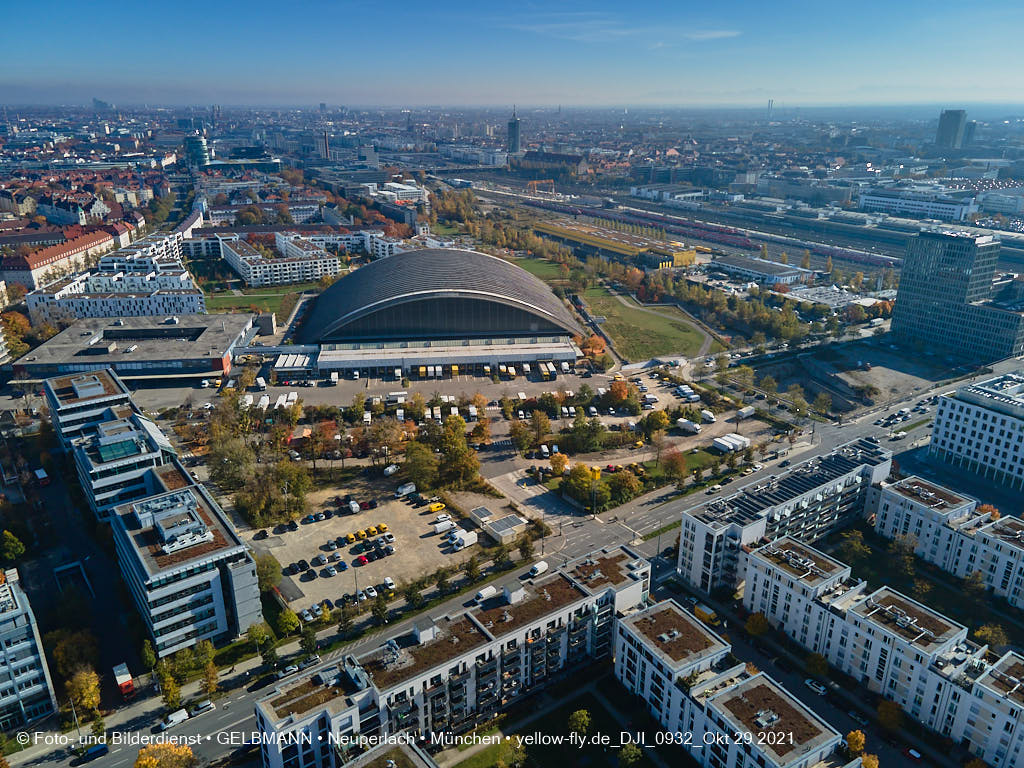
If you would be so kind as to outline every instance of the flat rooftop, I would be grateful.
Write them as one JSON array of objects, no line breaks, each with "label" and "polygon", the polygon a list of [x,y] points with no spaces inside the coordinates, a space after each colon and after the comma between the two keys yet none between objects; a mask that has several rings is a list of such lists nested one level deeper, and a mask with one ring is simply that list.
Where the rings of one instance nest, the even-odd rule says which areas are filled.
[{"label": "flat rooftop", "polygon": [[838,736],[799,701],[764,674],[757,674],[713,697],[708,703],[733,723],[738,732],[756,734],[779,734],[780,738],[774,739],[770,736],[756,741],[757,747],[778,764],[789,763],[794,752],[804,753],[821,746]]},{"label": "flat rooftop", "polygon": [[311,674],[300,682],[294,682],[281,686],[258,704],[279,721],[291,716],[301,716],[314,709],[327,705],[336,713],[349,704],[349,698],[363,689],[348,673],[336,664]]},{"label": "flat rooftop", "polygon": [[905,497],[937,511],[950,511],[971,503],[969,499],[941,486],[926,481],[916,476],[910,476],[886,487]]},{"label": "flat rooftop", "polygon": [[619,586],[632,580],[633,569],[628,566],[640,559],[620,550],[613,550],[607,553],[592,554],[571,562],[563,570],[581,586],[591,592],[600,591],[609,586]]},{"label": "flat rooftop", "polygon": [[386,690],[409,679],[462,656],[474,649],[487,643],[490,639],[476,624],[464,614],[453,618],[446,618],[435,621],[436,633],[435,638],[418,645],[412,633],[394,639],[399,649],[397,653],[390,653],[387,647],[383,647],[360,659],[361,666],[371,677],[378,690]]},{"label": "flat rooftop", "polygon": [[636,634],[646,637],[646,642],[671,662],[668,666],[679,667],[728,649],[719,639],[702,624],[672,601],[666,601],[623,620]]},{"label": "flat rooftop", "polygon": [[789,537],[784,537],[758,549],[755,554],[772,563],[810,586],[817,586],[846,569],[845,565],[813,548],[803,544]]},{"label": "flat rooftop", "polygon": [[926,650],[932,650],[955,635],[964,627],[887,587],[882,587],[864,600],[853,606],[851,610],[887,633],[896,635],[916,646]]},{"label": "flat rooftop", "polygon": [[559,572],[543,581],[530,585],[524,583],[525,597],[515,603],[508,603],[502,593],[488,599],[470,613],[493,637],[497,638],[552,612],[585,598],[586,594],[577,586]]},{"label": "flat rooftop", "polygon": [[874,467],[891,458],[892,452],[867,439],[860,439],[839,447],[829,454],[807,460],[793,467],[785,474],[754,482],[739,489],[730,496],[712,501],[690,512],[696,519],[709,524],[720,523],[724,525],[730,523],[744,525],[763,517],[768,510],[792,501],[814,490],[850,474],[865,466]]},{"label": "flat rooftop", "polygon": [[810,274],[812,270],[807,270],[789,265],[762,259],[748,257],[736,254],[717,255],[709,265],[711,269],[718,267],[735,268],[775,276],[789,276],[803,274]]},{"label": "flat rooftop", "polygon": [[[183,488],[174,489],[116,507],[115,514],[119,517],[138,558],[150,576],[154,577],[165,571],[172,570],[193,561],[207,558],[216,553],[235,548],[244,551],[244,546],[231,529],[221,513],[201,486],[190,485]],[[209,535],[197,538],[196,543],[167,551],[166,532],[179,519],[147,522],[146,514],[166,503],[175,513],[179,509],[174,503],[182,493],[188,497],[197,523],[201,525]],[[166,472],[159,477],[166,478],[169,484],[175,484],[180,472]],[[182,535],[182,543],[188,540]],[[140,516],[143,522],[140,526]]]},{"label": "flat rooftop", "polygon": [[1024,705],[1024,657],[1014,652],[1010,651],[980,677],[977,682],[995,691],[998,695],[1008,699],[1019,705]]},{"label": "flat rooftop", "polygon": [[1003,542],[1020,550],[1024,550],[1024,522],[1020,518],[1007,516],[992,522],[982,527],[979,531]]},{"label": "flat rooftop", "polygon": [[118,395],[129,397],[129,393],[117,377],[108,369],[101,368],[94,371],[54,377],[46,380],[46,385],[53,393],[61,407],[73,406],[93,400],[98,400]]},{"label": "flat rooftop", "polygon": [[172,361],[221,358],[236,343],[251,324],[252,315],[248,314],[178,315],[175,323],[167,316],[80,319],[18,360],[19,365],[37,366],[74,364],[79,366],[92,365],[100,368],[151,361]]},{"label": "flat rooftop", "polygon": [[1008,373],[982,381],[964,386],[957,390],[955,398],[1019,418],[1024,418],[1024,374]]}]

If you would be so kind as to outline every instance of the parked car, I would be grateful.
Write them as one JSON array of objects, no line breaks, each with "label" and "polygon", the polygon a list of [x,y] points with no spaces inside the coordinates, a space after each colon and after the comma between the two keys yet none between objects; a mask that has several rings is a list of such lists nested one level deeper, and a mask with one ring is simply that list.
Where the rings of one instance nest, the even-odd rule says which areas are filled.
[{"label": "parked car", "polygon": [[809,678],[804,680],[804,685],[814,692],[818,695],[823,696],[826,694],[827,690],[825,686],[818,682]]},{"label": "parked car", "polygon": [[383,584],[386,589],[390,591],[394,591],[396,587],[396,583],[394,581],[391,577],[384,577]]},{"label": "parked car", "polygon": [[365,555],[361,555],[355,559],[354,563],[359,566],[366,565],[369,561]]},{"label": "parked car", "polygon": [[299,671],[299,667],[293,664],[294,665],[289,665],[278,672],[277,675],[278,679],[283,678],[291,674],[293,674]]},{"label": "parked car", "polygon": [[193,706],[189,711],[190,718],[198,715],[215,709],[215,705],[210,699],[204,699]]},{"label": "parked car", "polygon": [[371,599],[375,599],[378,595],[377,590],[372,586],[368,586],[365,590],[367,597]]}]

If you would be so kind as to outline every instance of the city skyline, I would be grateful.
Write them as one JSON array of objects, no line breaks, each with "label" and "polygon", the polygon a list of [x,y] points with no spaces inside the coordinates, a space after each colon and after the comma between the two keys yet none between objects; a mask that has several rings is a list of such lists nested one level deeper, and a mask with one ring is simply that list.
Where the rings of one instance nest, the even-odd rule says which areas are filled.
[{"label": "city skyline", "polygon": [[[11,104],[85,104],[93,95],[120,104],[301,105],[326,101],[339,104],[491,106],[509,104],[584,106],[758,106],[773,98],[777,106],[921,104],[926,103],[1024,103],[1024,87],[1015,75],[1024,65],[1024,55],[1012,38],[1024,9],[1004,1],[971,10],[970,24],[964,24],[962,7],[909,2],[895,5],[870,2],[853,14],[787,2],[766,7],[745,2],[726,10],[663,7],[648,2],[627,14],[608,2],[563,4],[557,13],[532,4],[480,9],[454,2],[440,9],[402,8],[399,26],[366,3],[304,5],[305,14],[279,16],[270,4],[251,4],[243,15],[235,8],[184,3],[175,19],[162,18],[158,7],[132,7],[133,27],[147,32],[124,35],[115,45],[95,47],[83,57],[81,41],[109,38],[117,7],[91,17],[65,13],[57,1],[47,19],[47,57],[40,57],[31,37],[0,33],[0,43],[18,65],[14,74],[0,77],[0,102]],[[155,60],[154,38],[165,35],[170,54]],[[935,44],[955,33],[951,44]]]}]

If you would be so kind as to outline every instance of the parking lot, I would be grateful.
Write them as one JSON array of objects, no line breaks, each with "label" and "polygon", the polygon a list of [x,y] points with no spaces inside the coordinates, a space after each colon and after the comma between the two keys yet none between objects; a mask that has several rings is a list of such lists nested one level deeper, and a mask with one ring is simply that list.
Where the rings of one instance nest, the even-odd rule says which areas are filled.
[{"label": "parking lot", "polygon": [[[347,594],[354,594],[371,586],[378,588],[388,576],[401,588],[403,584],[430,573],[442,566],[456,567],[470,557],[477,548],[472,546],[456,553],[435,533],[431,524],[439,515],[425,505],[417,508],[407,501],[393,499],[394,483],[357,483],[344,488],[317,491],[308,495],[310,511],[324,513],[330,510],[332,516],[321,521],[311,522],[298,521],[293,531],[281,526],[267,530],[266,538],[259,538],[259,532],[245,532],[255,550],[272,554],[286,571],[291,564],[304,560],[311,564],[309,570],[293,575],[284,574],[280,588],[291,608],[298,612],[326,599],[336,602]],[[356,564],[365,547],[386,534],[393,536],[394,554],[360,565]],[[333,499],[349,494],[359,501],[377,500],[377,507],[354,514],[333,514],[338,508]],[[369,529],[382,523],[388,527],[385,534],[370,535]],[[347,537],[360,531],[366,532],[366,538],[348,542]],[[322,556],[326,562],[313,566],[314,559]],[[330,565],[338,572],[331,577],[327,571]],[[336,545],[341,536],[342,547],[331,548],[330,541]]]}]

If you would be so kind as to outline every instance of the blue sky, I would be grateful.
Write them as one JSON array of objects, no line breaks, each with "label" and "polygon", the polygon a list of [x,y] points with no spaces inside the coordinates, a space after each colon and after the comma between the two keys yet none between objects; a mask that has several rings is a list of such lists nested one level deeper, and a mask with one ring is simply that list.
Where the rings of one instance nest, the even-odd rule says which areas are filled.
[{"label": "blue sky", "polygon": [[978,3],[906,0],[856,2],[767,0],[632,2],[445,2],[291,0],[287,2],[105,2],[93,3],[0,1],[0,48],[6,65],[0,73],[0,103],[86,103],[94,96],[120,103],[159,103],[409,105],[580,105],[759,106],[772,97],[781,106],[916,103],[1024,103],[1024,48],[1018,41],[1024,22],[1024,2],[1001,0]]}]

